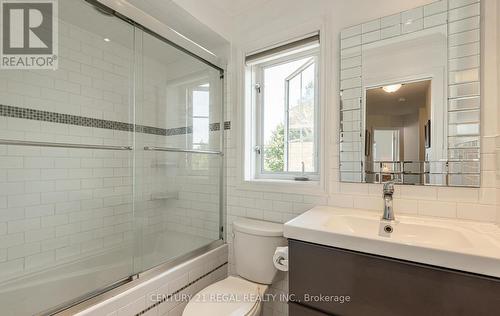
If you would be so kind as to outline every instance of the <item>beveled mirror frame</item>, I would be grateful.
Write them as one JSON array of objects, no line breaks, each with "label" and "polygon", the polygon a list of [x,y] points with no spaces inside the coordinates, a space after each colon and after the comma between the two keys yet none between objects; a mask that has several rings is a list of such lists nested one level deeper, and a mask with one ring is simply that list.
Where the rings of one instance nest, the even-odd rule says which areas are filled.
[{"label": "beveled mirror frame", "polygon": [[[447,116],[444,123],[448,128],[446,133],[448,158],[438,162],[420,162],[423,176],[427,179],[443,179],[422,184],[427,185],[480,187],[480,135],[481,99],[480,81],[481,73],[481,0],[441,0],[433,3],[343,29],[340,36],[340,142],[339,165],[341,182],[366,182],[365,167],[365,84],[363,78],[363,46],[369,44],[440,26],[446,27],[448,47],[447,52],[447,83],[448,91],[445,92],[447,101]],[[477,134],[457,134],[457,124],[477,124]],[[391,170],[392,174],[398,173],[403,177],[405,173],[404,162],[399,162],[398,170]],[[465,116],[472,113],[479,117],[479,121],[469,122]],[[382,166],[377,172],[384,173]]]}]

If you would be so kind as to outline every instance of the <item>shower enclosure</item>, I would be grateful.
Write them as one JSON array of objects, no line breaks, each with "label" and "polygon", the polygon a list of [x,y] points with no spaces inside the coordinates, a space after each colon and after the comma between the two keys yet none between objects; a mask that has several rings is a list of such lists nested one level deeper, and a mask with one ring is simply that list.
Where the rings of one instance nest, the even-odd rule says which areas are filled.
[{"label": "shower enclosure", "polygon": [[0,311],[9,315],[26,315],[50,313],[130,280],[142,272],[184,256],[198,249],[221,242],[223,226],[222,205],[223,92],[223,70],[192,54],[145,28],[93,2],[81,0],[59,0],[59,66],[57,70],[0,70]]}]

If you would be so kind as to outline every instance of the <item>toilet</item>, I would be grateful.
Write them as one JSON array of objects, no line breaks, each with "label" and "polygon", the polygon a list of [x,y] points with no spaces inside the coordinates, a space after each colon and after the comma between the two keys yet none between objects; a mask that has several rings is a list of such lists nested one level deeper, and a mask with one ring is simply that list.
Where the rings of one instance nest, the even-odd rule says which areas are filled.
[{"label": "toilet", "polygon": [[183,316],[257,316],[261,314],[262,302],[260,298],[265,292],[278,271],[273,264],[272,257],[277,247],[286,245],[286,240],[283,236],[283,225],[264,221],[249,219],[241,219],[233,221],[233,236],[234,256],[237,276],[230,276],[205,288],[194,296],[184,309]]}]

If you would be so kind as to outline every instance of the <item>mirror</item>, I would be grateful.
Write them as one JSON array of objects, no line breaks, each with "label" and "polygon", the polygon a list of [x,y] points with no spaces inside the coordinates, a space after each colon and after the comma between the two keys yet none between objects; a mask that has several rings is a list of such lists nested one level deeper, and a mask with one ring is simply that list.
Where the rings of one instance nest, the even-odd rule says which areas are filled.
[{"label": "mirror", "polygon": [[348,28],[341,32],[341,62],[340,66],[341,92],[340,179],[345,182],[357,182],[378,183],[393,181],[404,184],[478,187],[480,183],[480,92],[479,84],[480,64],[480,2],[473,0],[465,1],[444,0]]}]

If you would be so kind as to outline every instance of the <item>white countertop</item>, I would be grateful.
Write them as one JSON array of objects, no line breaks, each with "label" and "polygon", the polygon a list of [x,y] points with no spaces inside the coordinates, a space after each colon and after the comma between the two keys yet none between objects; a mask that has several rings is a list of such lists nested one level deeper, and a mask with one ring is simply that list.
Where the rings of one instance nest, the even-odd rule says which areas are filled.
[{"label": "white countertop", "polygon": [[[381,222],[380,217],[382,213],[370,212],[353,209],[346,209],[323,206],[318,206],[287,222],[284,226],[284,235],[288,238],[329,246],[389,257],[469,272],[492,276],[500,278],[500,228],[496,225],[492,224],[450,219],[424,218],[398,215],[396,211],[396,221],[392,223],[388,222]],[[394,229],[390,234],[385,232],[383,227],[390,223]]]}]

